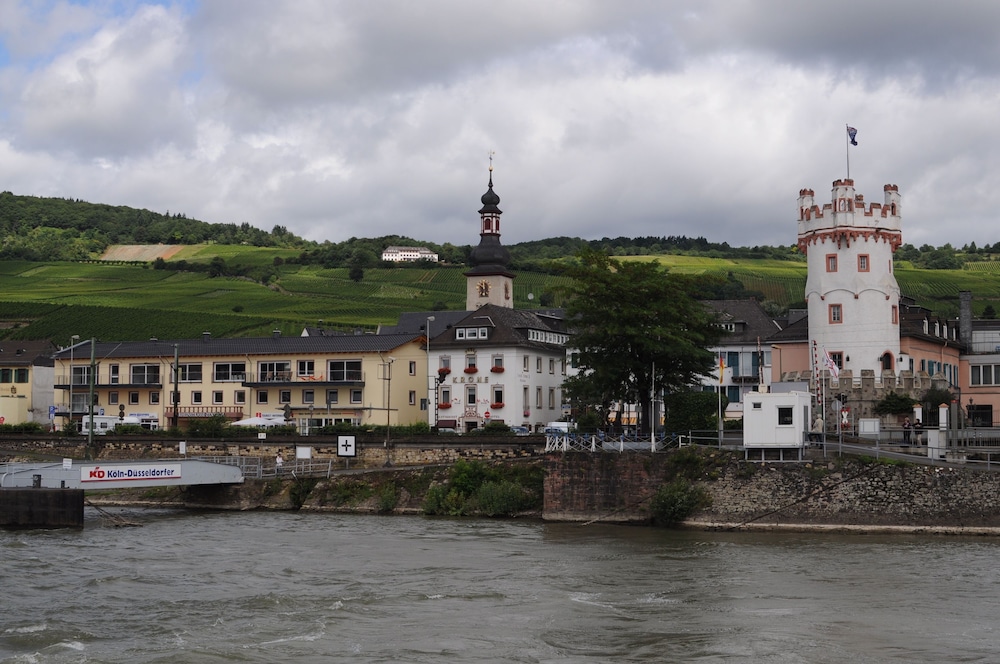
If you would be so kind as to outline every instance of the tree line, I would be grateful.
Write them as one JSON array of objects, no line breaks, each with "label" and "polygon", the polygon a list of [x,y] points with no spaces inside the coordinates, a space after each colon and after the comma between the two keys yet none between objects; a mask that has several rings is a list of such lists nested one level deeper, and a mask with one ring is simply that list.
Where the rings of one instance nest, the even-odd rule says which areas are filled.
[{"label": "tree line", "polygon": [[[5,191],[0,194],[0,258],[39,261],[63,260],[74,261],[93,259],[113,244],[216,244],[299,249],[301,253],[285,260],[294,263],[353,268],[356,274],[369,267],[386,266],[427,268],[426,262],[381,264],[381,253],[387,246],[424,246],[436,252],[443,264],[464,265],[473,245],[438,244],[395,234],[370,239],[354,237],[342,242],[304,240],[278,224],[268,232],[249,223],[210,223],[190,218],[184,214],[91,203],[77,199],[25,196]],[[668,254],[740,259],[805,260],[794,245],[741,247],[709,241],[704,237],[671,236],[607,237],[592,240],[562,236],[508,245],[514,270],[551,273],[562,271],[564,260],[585,250],[598,251],[613,257]],[[909,261],[916,267],[928,269],[960,269],[966,262],[996,260],[1000,253],[1000,242],[978,246],[974,242],[957,249],[948,243],[941,247],[901,245],[894,259]]]}]

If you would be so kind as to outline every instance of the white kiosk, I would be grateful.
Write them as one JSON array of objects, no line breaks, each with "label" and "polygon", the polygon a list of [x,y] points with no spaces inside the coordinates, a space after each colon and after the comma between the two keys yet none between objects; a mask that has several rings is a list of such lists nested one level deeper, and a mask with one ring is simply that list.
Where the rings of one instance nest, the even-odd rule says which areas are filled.
[{"label": "white kiosk", "polygon": [[780,393],[768,393],[750,392],[744,396],[744,446],[747,459],[751,450],[760,450],[760,461],[765,460],[765,452],[769,449],[779,449],[779,459],[784,462],[784,450],[793,449],[797,451],[797,460],[802,460],[802,450],[806,445],[811,413],[811,395],[807,392],[792,391]]}]

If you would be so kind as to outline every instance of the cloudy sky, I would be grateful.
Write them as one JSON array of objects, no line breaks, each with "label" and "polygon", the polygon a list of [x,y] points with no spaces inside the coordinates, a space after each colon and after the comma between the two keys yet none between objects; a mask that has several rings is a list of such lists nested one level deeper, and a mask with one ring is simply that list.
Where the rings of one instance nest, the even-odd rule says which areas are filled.
[{"label": "cloudy sky", "polygon": [[1000,4],[991,0],[844,0],[824,3],[787,0],[214,0],[69,2],[0,0],[0,190],[183,213],[205,221],[285,227],[316,241],[398,234],[432,242],[477,243],[479,198],[485,190],[491,151],[506,244],[555,236],[688,235],[741,246],[794,244],[797,191],[808,186],[827,202],[832,181],[847,176],[846,124],[858,128],[858,146],[849,148],[850,175],[868,202],[881,201],[883,184],[897,183],[903,197],[904,240],[918,246],[1000,242]]}]

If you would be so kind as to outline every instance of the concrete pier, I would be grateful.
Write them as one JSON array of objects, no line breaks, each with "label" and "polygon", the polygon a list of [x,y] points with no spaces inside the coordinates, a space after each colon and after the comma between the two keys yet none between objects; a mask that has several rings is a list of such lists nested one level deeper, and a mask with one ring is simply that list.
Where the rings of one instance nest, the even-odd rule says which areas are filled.
[{"label": "concrete pier", "polygon": [[84,493],[83,489],[8,488],[0,490],[0,527],[7,528],[82,528],[84,524]]}]

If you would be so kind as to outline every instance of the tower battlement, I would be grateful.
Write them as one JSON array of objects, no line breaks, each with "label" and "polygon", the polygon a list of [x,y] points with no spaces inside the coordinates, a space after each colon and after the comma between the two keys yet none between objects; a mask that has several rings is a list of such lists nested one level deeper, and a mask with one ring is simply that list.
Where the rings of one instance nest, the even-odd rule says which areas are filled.
[{"label": "tower battlement", "polygon": [[859,237],[869,240],[876,239],[888,241],[893,251],[901,244],[901,199],[897,184],[886,184],[883,188],[884,202],[866,203],[862,194],[856,194],[853,179],[838,179],[832,183],[831,202],[820,205],[816,203],[814,190],[806,188],[800,189],[798,201],[798,245],[803,252],[807,251],[809,245],[831,239],[850,241]]}]

